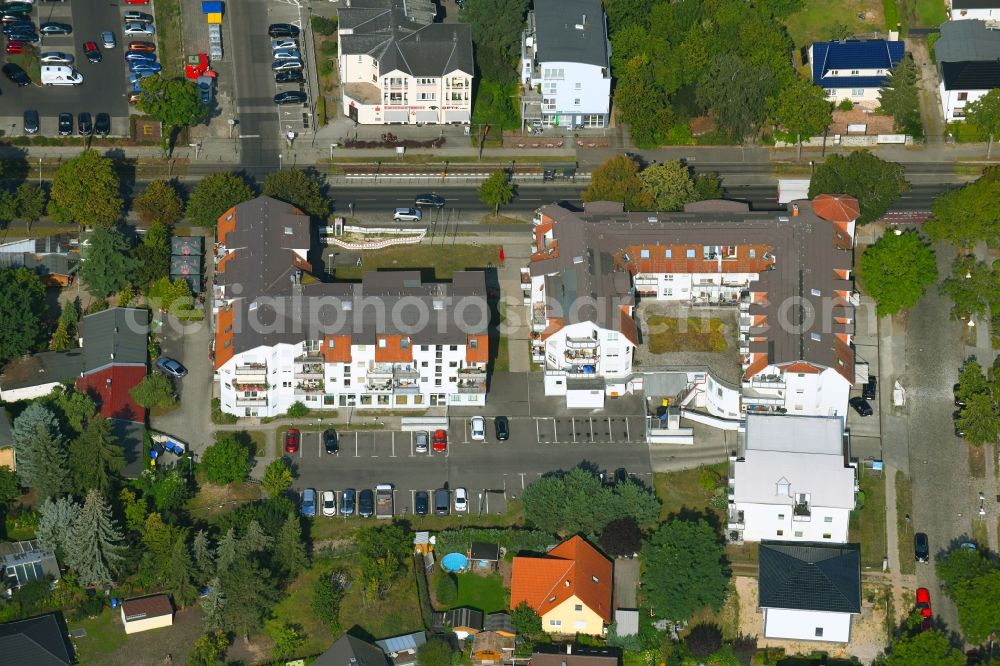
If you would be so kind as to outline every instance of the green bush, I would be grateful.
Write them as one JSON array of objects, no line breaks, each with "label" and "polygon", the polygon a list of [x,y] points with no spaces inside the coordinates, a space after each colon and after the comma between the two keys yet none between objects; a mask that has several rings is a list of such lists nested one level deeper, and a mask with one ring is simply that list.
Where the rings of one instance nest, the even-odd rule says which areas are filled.
[{"label": "green bush", "polygon": [[327,77],[331,76],[334,72],[335,68],[335,62],[332,60],[325,60],[320,64],[319,68],[319,72],[322,77]]},{"label": "green bush", "polygon": [[436,551],[442,553],[459,552],[464,553],[468,552],[473,541],[480,541],[499,544],[511,556],[521,551],[542,552],[559,540],[545,532],[537,530],[507,528],[503,529],[491,528],[460,528],[442,531],[437,534]]},{"label": "green bush", "polygon": [[440,605],[448,607],[452,605],[457,601],[458,595],[458,582],[456,576],[451,573],[440,572],[436,577],[435,584],[435,591],[437,600]]},{"label": "green bush", "polygon": [[320,96],[317,100],[316,105],[316,121],[318,126],[321,127],[325,126],[327,122],[326,98],[324,96]]},{"label": "green bush", "polygon": [[338,50],[338,45],[336,41],[328,40],[321,43],[319,50],[322,55],[332,57],[336,57]]},{"label": "green bush", "polygon": [[845,98],[837,105],[837,109],[841,111],[849,111],[853,110],[854,106],[853,102],[849,99]]},{"label": "green bush", "polygon": [[335,34],[337,31],[337,18],[328,18],[320,16],[313,16],[311,19],[311,25],[313,30],[318,34],[325,36],[329,36]]},{"label": "green bush", "polygon": [[237,422],[238,418],[234,415],[222,412],[220,399],[214,398],[211,402],[211,414],[212,422],[216,424],[232,424]]},{"label": "green bush", "polygon": [[301,418],[307,416],[309,413],[309,408],[300,401],[296,401],[289,407],[285,415],[290,418]]}]

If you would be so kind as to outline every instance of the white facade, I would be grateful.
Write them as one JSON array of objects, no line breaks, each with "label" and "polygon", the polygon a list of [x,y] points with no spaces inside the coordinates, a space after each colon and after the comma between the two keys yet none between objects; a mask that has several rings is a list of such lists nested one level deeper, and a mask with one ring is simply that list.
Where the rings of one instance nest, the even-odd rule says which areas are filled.
[{"label": "white facade", "polygon": [[939,97],[941,101],[943,116],[947,122],[960,121],[964,121],[965,117],[965,107],[970,103],[978,100],[991,91],[987,89],[979,90],[946,90],[943,79],[939,85]]},{"label": "white facade", "polygon": [[851,385],[845,377],[832,368],[821,368],[803,363],[797,363],[780,366],[769,366],[743,383],[743,409],[746,413],[783,411],[790,415],[813,416],[842,416],[846,414]]},{"label": "white facade", "polygon": [[609,68],[573,62],[553,62],[535,63],[533,57],[535,49],[531,36],[525,38],[524,49],[525,56],[522,62],[522,78],[526,86],[540,90],[542,97],[542,124],[547,126],[556,125],[564,127],[582,126],[586,128],[599,128],[607,126],[609,117],[611,78]]},{"label": "white facade", "polygon": [[949,18],[954,21],[961,20],[981,20],[989,24],[995,24],[1000,23],[1000,0],[993,7],[970,7],[969,4],[982,4],[977,2],[970,2],[966,1],[957,3],[960,7],[955,7],[953,2],[949,1]]},{"label": "white facade", "polygon": [[851,613],[826,612],[794,609],[764,608],[764,636],[768,638],[848,643],[850,639]]}]

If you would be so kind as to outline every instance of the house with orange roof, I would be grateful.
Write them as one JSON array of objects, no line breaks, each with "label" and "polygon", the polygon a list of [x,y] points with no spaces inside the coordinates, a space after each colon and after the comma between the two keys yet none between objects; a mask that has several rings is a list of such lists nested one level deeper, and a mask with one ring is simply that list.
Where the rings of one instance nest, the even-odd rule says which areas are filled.
[{"label": "house with orange roof", "polygon": [[554,634],[572,634],[603,635],[613,616],[613,599],[612,594],[613,564],[603,554],[580,536],[574,536],[556,547],[543,556],[518,556],[513,559],[510,605],[512,609],[524,602],[538,613],[542,620],[543,631]]}]

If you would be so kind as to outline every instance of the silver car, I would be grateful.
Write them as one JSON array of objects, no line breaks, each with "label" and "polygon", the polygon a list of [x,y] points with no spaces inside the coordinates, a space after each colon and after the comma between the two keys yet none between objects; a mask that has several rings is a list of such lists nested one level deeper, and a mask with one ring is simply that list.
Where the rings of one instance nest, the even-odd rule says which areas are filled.
[{"label": "silver car", "polygon": [[298,50],[292,49],[280,49],[273,52],[273,58],[275,61],[284,60],[296,60],[301,61],[301,54]]},{"label": "silver car", "polygon": [[123,25],[123,34],[128,35],[151,35],[155,33],[154,27],[150,24],[138,22],[130,22]]},{"label": "silver car", "polygon": [[429,433],[426,431],[417,431],[414,436],[415,453],[427,453],[429,444]]},{"label": "silver car", "polygon": [[69,64],[73,62],[75,58],[71,55],[63,52],[51,51],[46,52],[42,52],[39,57],[40,62],[44,64]]},{"label": "silver car", "polygon": [[294,49],[298,48],[297,40],[290,38],[280,38],[278,39],[272,40],[271,44],[273,52],[282,49]]}]

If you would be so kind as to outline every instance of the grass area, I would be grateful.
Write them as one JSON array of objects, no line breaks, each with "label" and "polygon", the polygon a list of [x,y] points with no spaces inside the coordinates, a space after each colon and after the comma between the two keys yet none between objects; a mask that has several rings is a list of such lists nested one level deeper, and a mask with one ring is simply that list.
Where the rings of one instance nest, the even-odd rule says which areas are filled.
[{"label": "grass area", "polygon": [[485,215],[480,218],[480,224],[527,224],[528,220],[521,219],[503,215],[502,214],[497,216],[489,215]]},{"label": "grass area", "polygon": [[897,25],[905,28],[906,23],[904,14],[900,6],[900,0],[882,0],[882,4],[884,17],[884,24],[887,30],[895,30]]},{"label": "grass area", "polygon": [[483,576],[473,573],[464,573],[456,576],[458,580],[458,597],[453,607],[461,607],[466,606],[479,609],[486,613],[492,613],[501,611],[507,608],[508,594],[503,585],[502,578],[499,573]]},{"label": "grass area", "polygon": [[882,475],[868,474],[861,477],[860,487],[865,496],[863,509],[851,511],[849,529],[849,542],[861,544],[861,562],[863,567],[880,569],[887,552],[886,541],[886,510],[885,479]]},{"label": "grass area", "polygon": [[180,0],[158,0],[154,7],[154,13],[156,29],[157,55],[159,61],[162,65],[164,74],[168,76],[183,76],[184,59],[181,18],[181,5]]},{"label": "grass area", "polygon": [[[789,16],[785,21],[786,27],[796,47],[807,46],[813,42],[831,39],[838,36],[839,26],[843,26],[849,34],[864,33],[883,28],[885,21],[884,10],[875,3],[865,0],[832,0],[828,2],[804,2],[800,10]],[[859,13],[864,13],[864,19],[858,18]]]},{"label": "grass area", "polygon": [[936,58],[936,43],[940,38],[940,33],[934,33],[927,36],[927,45],[931,62],[935,64],[937,63]]},{"label": "grass area", "polygon": [[732,640],[737,638],[739,634],[739,623],[740,611],[739,596],[734,582],[730,581],[727,593],[721,608],[717,611],[705,608],[695,614],[688,623],[688,627],[693,627],[703,624],[714,624],[720,628],[725,640]]},{"label": "grass area", "polygon": [[984,446],[971,445],[967,445],[970,476],[976,479],[984,479],[986,474],[986,454]]},{"label": "grass area", "polygon": [[199,489],[195,496],[188,501],[187,506],[188,511],[200,518],[211,519],[231,510],[240,504],[262,498],[262,489],[258,484],[240,483],[221,486],[210,484],[199,478]]},{"label": "grass area", "polygon": [[661,520],[685,510],[698,512],[713,511],[719,518],[720,522],[724,522],[725,514],[723,510],[710,508],[709,503],[712,493],[706,490],[710,479],[714,483],[725,479],[727,472],[727,463],[719,463],[693,469],[667,473],[654,473],[653,478],[653,485],[655,493],[662,503]]},{"label": "grass area", "polygon": [[72,640],[80,664],[102,663],[101,655],[107,655],[121,648],[128,639],[119,621],[115,622],[118,611],[106,608],[100,615],[77,622],[69,621],[69,630],[84,628],[86,632],[86,637]]},{"label": "grass area", "polygon": [[985,141],[988,137],[984,136],[978,128],[970,123],[960,122],[953,122],[947,124],[947,132],[957,143],[976,142],[980,142]]},{"label": "grass area", "polygon": [[947,20],[947,13],[945,7],[945,3],[941,0],[915,0],[915,11],[916,17],[921,27],[936,27]]},{"label": "grass area", "polygon": [[315,585],[320,576],[331,571],[335,566],[333,558],[317,558],[309,569],[303,572],[286,590],[282,599],[273,609],[272,614],[277,621],[300,626],[306,639],[298,650],[298,654],[308,655],[321,653],[333,643],[334,637],[330,627],[319,621],[312,607]]},{"label": "grass area", "polygon": [[336,278],[342,280],[359,280],[364,272],[379,270],[424,269],[430,274],[426,277],[437,280],[450,280],[455,271],[485,267],[498,264],[500,245],[486,245],[460,244],[444,246],[425,244],[391,247],[379,250],[366,251],[362,252],[362,266],[340,267],[336,268]]},{"label": "grass area", "polygon": [[507,336],[500,336],[497,342],[496,354],[494,360],[494,372],[509,372],[509,341]]},{"label": "grass area", "polygon": [[907,520],[907,516],[911,516],[913,511],[912,488],[910,479],[901,472],[897,470],[895,480],[898,544],[901,573],[912,574],[916,571],[915,561],[912,553],[914,533],[912,520]]},{"label": "grass area", "polygon": [[656,354],[685,351],[696,352],[723,352],[727,347],[725,332],[725,324],[721,319],[694,317],[679,318],[656,315],[647,318],[649,352]]},{"label": "grass area", "polygon": [[989,550],[989,536],[988,532],[989,526],[987,520],[983,517],[976,516],[972,522],[970,538],[977,545],[980,550],[985,551]]}]

